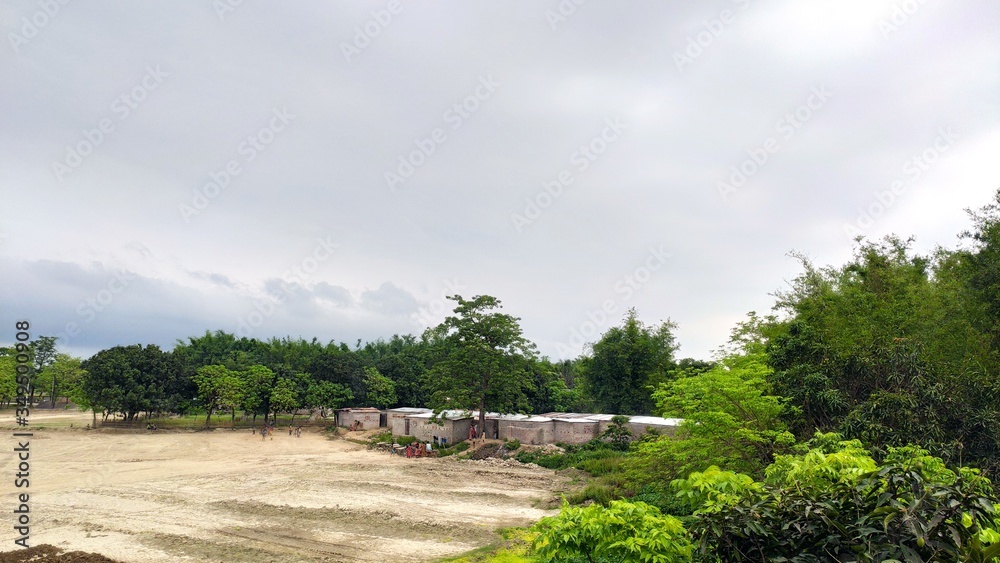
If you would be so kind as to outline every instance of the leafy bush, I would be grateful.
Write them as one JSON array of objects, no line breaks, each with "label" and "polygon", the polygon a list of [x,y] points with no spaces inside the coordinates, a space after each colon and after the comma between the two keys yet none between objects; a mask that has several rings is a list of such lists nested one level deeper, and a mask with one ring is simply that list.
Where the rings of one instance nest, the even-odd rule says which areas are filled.
[{"label": "leafy bush", "polygon": [[413,436],[399,436],[395,438],[395,443],[402,446],[406,446],[417,442],[417,438]]},{"label": "leafy bush", "polygon": [[453,446],[446,448],[438,448],[438,457],[446,457],[455,454],[463,452],[467,450],[471,447],[470,443],[466,441],[461,441],[463,442],[459,442]]},{"label": "leafy bush", "polygon": [[522,445],[518,439],[513,439],[504,442],[504,448],[509,451],[513,451],[518,449]]},{"label": "leafy bush", "polygon": [[369,439],[370,442],[374,444],[377,443],[393,443],[393,437],[391,431],[386,431],[378,434],[372,435]]},{"label": "leafy bush", "polygon": [[570,507],[565,501],[559,515],[545,518],[532,528],[538,535],[533,543],[535,553],[543,562],[560,561],[640,561],[666,563],[691,561],[694,547],[682,523],[672,516],[664,515],[656,508],[641,502],[619,501],[611,501],[609,506]]},{"label": "leafy bush", "polygon": [[[991,496],[984,496],[975,491],[982,483],[971,486],[959,475],[951,485],[927,480],[920,470],[891,465],[853,478],[853,471],[838,473],[845,478],[829,479],[827,471],[813,471],[825,477],[750,486],[741,494],[697,511],[691,529],[704,555],[713,554],[721,562],[755,560],[782,561],[824,561],[829,560],[869,562],[892,560],[905,561],[986,561],[1000,553],[1000,543],[985,547],[983,542],[993,539],[988,531],[996,517]],[[805,466],[820,452],[814,450],[801,457]]]}]

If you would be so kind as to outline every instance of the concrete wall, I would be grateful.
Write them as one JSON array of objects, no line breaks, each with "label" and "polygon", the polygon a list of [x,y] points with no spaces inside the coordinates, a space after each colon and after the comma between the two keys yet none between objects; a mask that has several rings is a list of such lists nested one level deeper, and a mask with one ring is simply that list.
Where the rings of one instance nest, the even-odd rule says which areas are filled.
[{"label": "concrete wall", "polygon": [[355,420],[359,420],[362,424],[362,429],[371,429],[380,427],[380,412],[376,411],[372,412],[355,412],[341,411],[337,412],[338,420],[338,426],[346,428],[350,427]]},{"label": "concrete wall", "polygon": [[441,425],[431,422],[429,418],[410,418],[410,434],[423,442],[433,442],[436,436],[438,439],[445,438],[449,446],[468,439],[468,433],[473,421],[471,418],[459,419],[456,420],[448,419],[443,420]]},{"label": "concrete wall", "polygon": [[553,442],[554,432],[553,421],[543,422],[533,422],[513,420],[499,420],[499,437],[503,440],[509,440],[518,439],[522,444],[539,445]]},{"label": "concrete wall", "polygon": [[585,443],[597,437],[600,423],[596,421],[565,421],[555,420],[553,423],[553,442],[559,443],[576,444],[580,444]]}]

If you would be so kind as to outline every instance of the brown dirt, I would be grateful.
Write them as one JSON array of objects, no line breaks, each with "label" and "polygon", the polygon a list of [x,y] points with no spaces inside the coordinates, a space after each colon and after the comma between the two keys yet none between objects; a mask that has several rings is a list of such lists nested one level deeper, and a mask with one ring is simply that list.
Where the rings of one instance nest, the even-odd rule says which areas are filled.
[{"label": "brown dirt", "polygon": [[[31,442],[31,545],[50,544],[58,549],[91,552],[124,562],[223,561],[261,562],[322,561],[427,561],[460,553],[496,541],[496,528],[528,524],[554,512],[535,508],[537,499],[546,499],[565,487],[565,479],[547,470],[518,466],[494,466],[451,459],[406,459],[372,451],[344,440],[332,440],[320,432],[304,432],[301,438],[289,437],[285,431],[265,441],[247,431],[120,433],[63,429],[36,430]],[[0,454],[1,474],[11,476],[16,472],[14,454]],[[12,479],[4,478],[4,498],[13,498]],[[32,423],[44,423],[44,413],[32,412]],[[9,417],[0,417],[0,426],[11,427]],[[89,422],[89,415],[80,415],[80,427]],[[90,559],[56,559],[51,561],[86,561]],[[27,553],[21,549],[1,557]],[[0,562],[30,560],[0,558]],[[12,536],[1,549],[11,547]]]}]

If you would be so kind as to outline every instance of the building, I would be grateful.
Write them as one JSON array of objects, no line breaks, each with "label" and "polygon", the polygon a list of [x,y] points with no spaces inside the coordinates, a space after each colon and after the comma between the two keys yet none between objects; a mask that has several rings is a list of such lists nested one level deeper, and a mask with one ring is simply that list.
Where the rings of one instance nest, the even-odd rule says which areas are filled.
[{"label": "building", "polygon": [[423,442],[428,442],[445,446],[452,445],[468,439],[469,432],[474,420],[471,412],[458,410],[441,411],[435,418],[433,411],[411,414],[404,416],[401,423],[397,421],[393,425],[400,424],[404,431],[400,433],[393,431],[394,435],[412,436]]},{"label": "building", "polygon": [[433,410],[427,408],[405,407],[400,407],[387,410],[387,416],[386,425],[390,430],[393,435],[410,435],[405,419],[408,416],[416,414],[430,413]]},{"label": "building", "polygon": [[[523,444],[540,445],[554,442],[554,420],[543,416],[507,415],[496,419],[498,430],[497,436],[504,440],[517,440]],[[491,427],[487,419],[487,430]]]},{"label": "building", "polygon": [[344,408],[336,410],[336,425],[340,427],[351,428],[356,421],[360,423],[360,429],[370,429],[380,427],[381,417],[381,410],[371,407],[357,407],[355,408]]}]

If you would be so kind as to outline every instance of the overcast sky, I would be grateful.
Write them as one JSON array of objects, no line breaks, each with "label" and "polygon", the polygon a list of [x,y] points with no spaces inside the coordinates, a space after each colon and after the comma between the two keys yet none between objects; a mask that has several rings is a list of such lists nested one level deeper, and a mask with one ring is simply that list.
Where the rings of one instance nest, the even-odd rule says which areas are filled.
[{"label": "overcast sky", "polygon": [[85,2],[14,0],[0,4],[5,43],[0,50],[0,343],[12,342],[15,319],[31,319],[33,335],[59,335],[61,349],[84,357],[117,344],[153,343],[170,349],[175,341],[216,329],[264,339],[279,335],[349,342],[420,332],[450,312],[449,294],[497,296],[544,356],[572,358],[634,306],[644,322],[676,321],[681,357],[709,358],[748,311],[770,312],[774,297],[801,270],[789,251],[803,252],[820,265],[842,265],[852,254],[852,236],[914,235],[918,249],[956,245],[956,234],[969,225],[963,209],[985,205],[1000,184],[1000,4],[990,0],[678,1],[330,2]]}]

